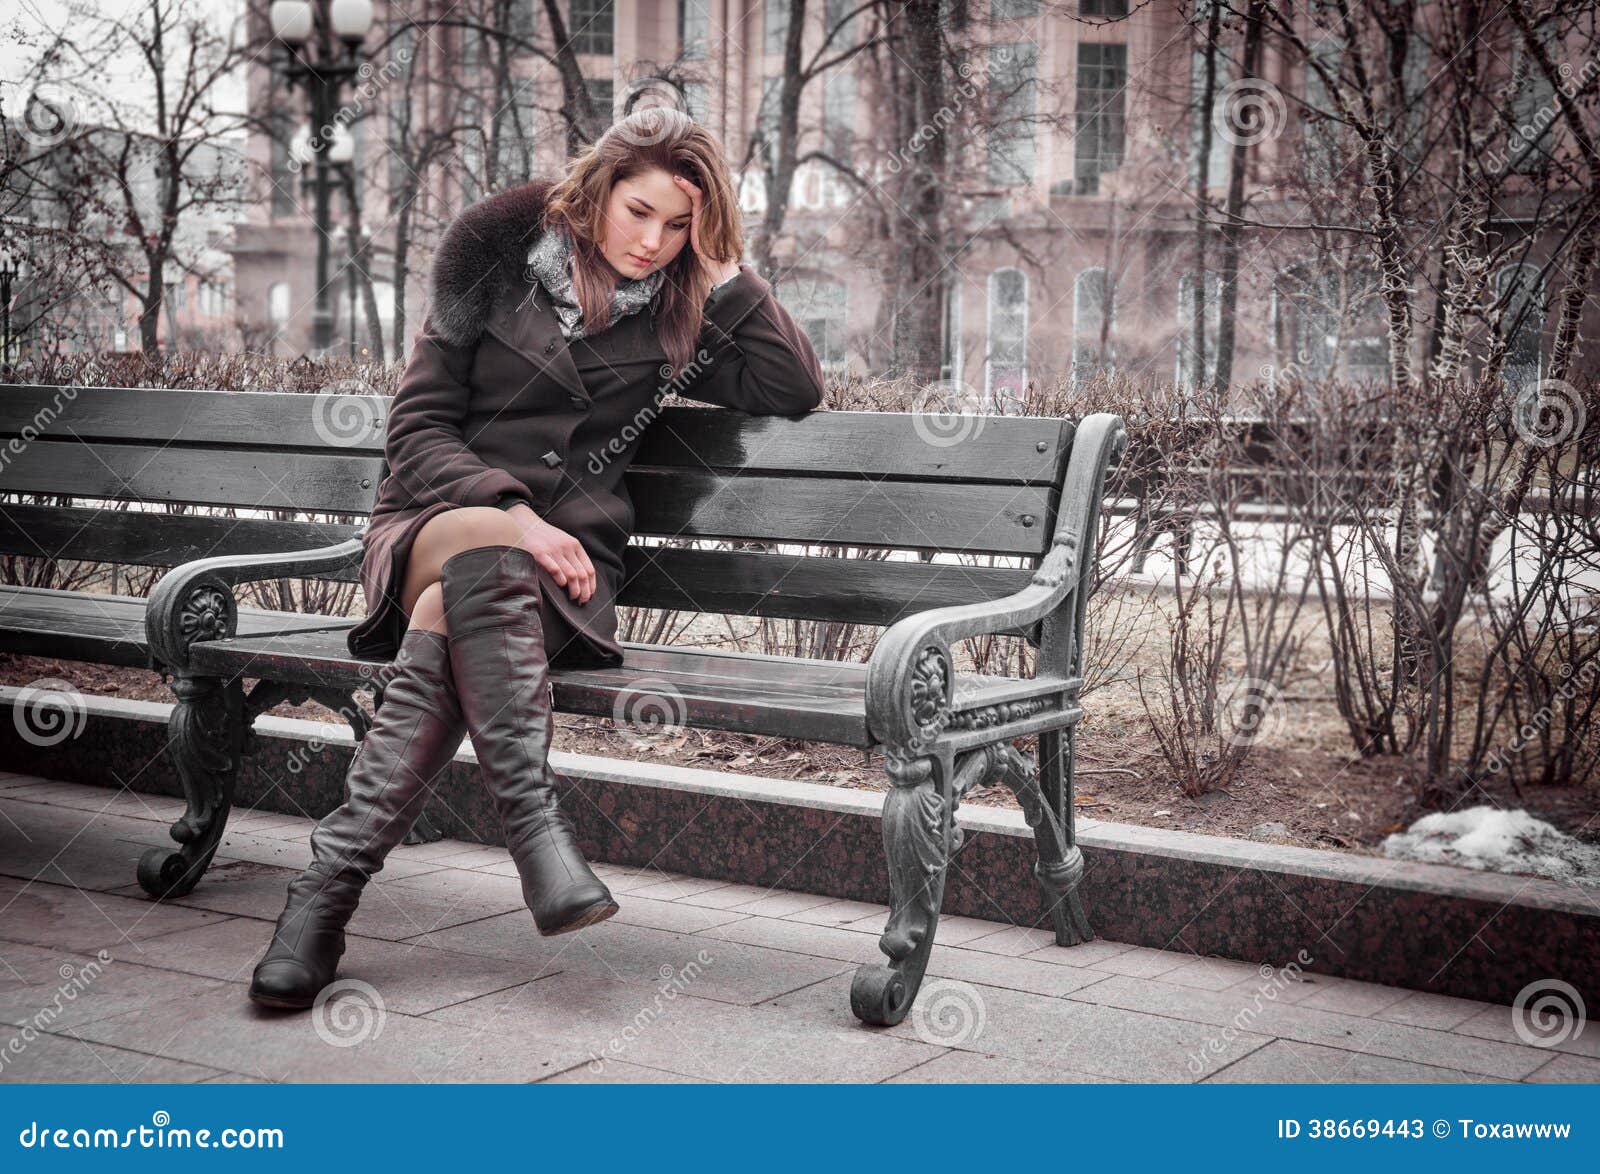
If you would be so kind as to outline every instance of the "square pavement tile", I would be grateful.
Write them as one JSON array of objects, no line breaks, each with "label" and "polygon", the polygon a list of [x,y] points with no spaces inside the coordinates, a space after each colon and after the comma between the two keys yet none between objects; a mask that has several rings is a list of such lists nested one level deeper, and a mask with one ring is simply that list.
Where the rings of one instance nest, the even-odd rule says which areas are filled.
[{"label": "square pavement tile", "polygon": [[569,973],[437,1012],[429,1018],[456,1023],[478,1025],[487,1032],[510,1030],[538,1033],[554,1032],[582,1042],[589,1059],[616,1060],[674,1071],[712,1081],[735,1083],[794,1082],[877,1082],[938,1055],[942,1049],[912,1039],[886,1038],[883,1033],[855,1026],[842,1027],[761,1007],[741,1007],[702,998],[694,986],[670,999],[635,982],[620,983]]},{"label": "square pavement tile", "polygon": [[[1213,1032],[1205,1025],[1110,1007],[1096,1007],[1082,1014],[1091,1004],[931,977],[925,979],[911,1012],[901,1024],[877,1030],[887,1034],[986,1055],[1003,1056],[1022,1063],[1122,1081],[1189,1082],[1199,1078],[1187,1065],[1190,1055],[1203,1049]],[[850,976],[844,975],[773,1001],[772,1006],[822,1019],[830,1006],[839,1008],[832,1020],[839,1025],[849,1015]],[[1238,1032],[1223,1043],[1222,1058],[1236,1058],[1269,1042],[1270,1035]]]},{"label": "square pavement tile", "polygon": [[1022,1083],[1029,1084],[1082,1083],[1120,1083],[1109,1077],[1097,1076],[1010,1057],[959,1050],[953,1050],[882,1082],[889,1084],[917,1083],[936,1084]]},{"label": "square pavement tile", "polygon": [[[347,928],[348,934],[397,940],[422,934],[525,907],[518,887],[490,889],[499,878],[480,878],[486,883],[474,889],[469,882],[453,881],[447,877],[429,883],[403,884],[398,880],[388,884],[367,884]],[[287,902],[287,886],[297,872],[243,860],[213,867],[190,893],[163,903],[168,906],[189,908],[276,922]]]},{"label": "square pavement tile", "polygon": [[1524,1078],[1529,1083],[1579,1083],[1600,1084],[1600,1061],[1563,1053],[1555,1056],[1549,1062]]},{"label": "square pavement tile", "polygon": [[158,936],[222,920],[222,914],[111,894],[39,882],[28,883],[0,877],[0,937],[12,941],[92,956],[104,948],[116,959],[142,961],[149,947],[143,943]]},{"label": "square pavement tile", "polygon": [[220,1076],[216,1068],[196,1063],[182,1062],[79,1039],[69,1035],[40,1034],[25,1042],[19,1054],[6,1053],[0,1068],[0,1084],[13,1083],[194,1083]]},{"label": "square pavement tile", "polygon": [[1512,1007],[1491,1005],[1483,1011],[1453,1028],[1454,1032],[1464,1037],[1524,1044],[1532,1043],[1535,1048],[1567,1053],[1600,1060],[1600,1028],[1595,1021],[1582,1015],[1563,1014],[1553,1008],[1537,1022],[1525,1015],[1519,1023],[1517,1013]]},{"label": "square pavement tile", "polygon": [[[0,957],[8,973],[24,966],[33,982],[7,984],[0,992],[0,1023],[41,1031],[60,1032],[97,1019],[155,1005],[167,1000],[192,998],[217,986],[216,981],[113,958],[105,963],[95,958],[6,943],[0,945]],[[0,1029],[0,1037],[16,1034]]]},{"label": "square pavement tile", "polygon": [[[339,961],[338,978],[366,983],[378,992],[388,1009],[407,1015],[417,1015],[557,973],[558,967],[512,962],[480,955],[455,953],[413,943],[398,943],[348,934],[346,951]],[[227,922],[159,939],[164,952],[155,962],[171,969],[239,984],[240,998],[244,998],[255,966],[270,944],[273,924],[250,918],[236,918]]]},{"label": "square pavement tile", "polygon": [[200,997],[99,1020],[75,1030],[84,1038],[278,1082],[529,1082],[560,1071],[590,1058],[571,1033],[530,1031],[510,1022],[452,1023],[398,1013],[373,995],[371,988],[353,985],[342,989],[319,1010],[278,1012],[250,1003],[241,984],[230,984]]},{"label": "square pavement tile", "polygon": [[1186,964],[1194,955],[1183,952],[1162,950],[1141,946],[1135,946],[1087,964],[1091,968],[1111,973],[1141,978],[1154,978]]},{"label": "square pavement tile", "polygon": [[[1212,1037],[1223,1038],[1230,1031],[1247,1030],[1284,1039],[1517,1081],[1545,1062],[1537,1049],[1500,1043],[1276,1001],[1272,988],[1254,992],[1243,985],[1218,992],[1181,987],[1163,982],[1116,975],[1066,997],[1208,1024]],[[1221,1069],[1212,1053],[1203,1054],[1208,1073]]]},{"label": "square pavement tile", "polygon": [[490,918],[430,934],[427,943],[436,947],[538,965],[546,969],[590,975],[619,982],[641,984],[646,996],[687,986],[700,999],[748,1005],[759,1003],[843,970],[843,963],[710,935],[762,920],[750,919],[690,935],[619,923],[615,918],[585,930],[548,938],[538,936],[529,914],[525,912]]},{"label": "square pavement tile", "polygon": [[1318,1084],[1323,1083],[1407,1083],[1430,1084],[1453,1083],[1499,1083],[1493,1078],[1457,1070],[1294,1041],[1275,1040],[1265,1047],[1252,1052],[1207,1076],[1204,1083]]},{"label": "square pavement tile", "polygon": [[539,1083],[562,1084],[623,1083],[627,1084],[686,1083],[710,1083],[699,1078],[619,1060],[602,1059],[577,1066],[547,1078]]},{"label": "square pavement tile", "polygon": [[1335,978],[1318,991],[1298,1002],[1297,1006],[1335,1011],[1356,1015],[1374,1016],[1405,998],[1408,993],[1405,989],[1351,979]]},{"label": "square pavement tile", "polygon": [[1485,1002],[1417,991],[1405,992],[1403,998],[1377,1012],[1375,1018],[1382,1020],[1441,1030],[1449,1030],[1493,1006]]}]

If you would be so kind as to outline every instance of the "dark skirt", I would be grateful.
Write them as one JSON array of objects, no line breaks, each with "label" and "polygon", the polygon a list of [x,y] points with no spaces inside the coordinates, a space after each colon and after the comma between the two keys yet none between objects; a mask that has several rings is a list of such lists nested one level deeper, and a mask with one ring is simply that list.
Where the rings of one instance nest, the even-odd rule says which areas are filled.
[{"label": "dark skirt", "polygon": [[[413,543],[423,526],[436,515],[457,507],[441,501],[421,508],[390,513],[373,520],[363,535],[364,552],[360,578],[368,616],[346,634],[350,653],[367,658],[391,659],[397,654],[409,621],[400,603],[405,571]],[[597,591],[581,609],[543,566],[536,567],[547,656],[552,668],[611,667],[623,663],[624,652],[611,634],[616,630],[613,598],[604,569],[597,566]]]}]

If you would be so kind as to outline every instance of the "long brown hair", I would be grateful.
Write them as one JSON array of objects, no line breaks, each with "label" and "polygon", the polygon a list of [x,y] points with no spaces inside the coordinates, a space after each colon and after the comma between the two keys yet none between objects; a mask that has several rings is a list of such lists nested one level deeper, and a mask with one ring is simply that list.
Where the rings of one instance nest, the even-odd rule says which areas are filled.
[{"label": "long brown hair", "polygon": [[[704,193],[698,234],[703,249],[719,261],[736,259],[743,254],[742,226],[732,182],[717,137],[682,111],[668,107],[642,107],[611,126],[595,143],[569,163],[565,176],[550,190],[542,224],[547,229],[563,223],[573,239],[575,295],[582,310],[585,334],[606,328],[617,277],[598,248],[613,184],[656,168],[684,177]],[[689,361],[703,323],[702,311],[712,280],[688,242],[665,268],[660,309],[656,317],[658,339],[674,370],[681,370]]]}]

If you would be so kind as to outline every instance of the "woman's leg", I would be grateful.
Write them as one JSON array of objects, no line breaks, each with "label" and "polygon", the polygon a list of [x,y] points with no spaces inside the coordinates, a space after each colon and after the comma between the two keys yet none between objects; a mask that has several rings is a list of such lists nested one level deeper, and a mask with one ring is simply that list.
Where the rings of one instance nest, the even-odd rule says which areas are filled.
[{"label": "woman's leg", "polygon": [[427,526],[414,547],[423,560],[407,578],[411,585],[432,577],[435,559],[448,625],[448,644],[458,695],[483,777],[502,824],[507,846],[521,877],[524,896],[541,934],[563,933],[600,922],[619,910],[610,892],[589,867],[557,795],[557,779],[547,760],[554,731],[541,588],[536,557],[515,543],[519,534],[513,520],[494,510],[507,530],[489,518],[423,546]]},{"label": "woman's leg", "polygon": [[[439,772],[448,767],[467,732],[456,691],[451,665],[441,588],[436,567],[429,582],[426,573],[410,578],[403,602],[410,623],[394,660],[378,673],[385,694],[366,736],[358,746],[345,780],[345,801],[321,820],[311,835],[312,864],[290,882],[287,901],[267,951],[255,969],[249,996],[258,1003],[281,1008],[307,1008],[333,979],[345,947],[344,930],[367,883],[418,818]],[[425,568],[438,551],[429,546],[411,568]],[[452,530],[441,526],[437,531],[448,538]]]}]

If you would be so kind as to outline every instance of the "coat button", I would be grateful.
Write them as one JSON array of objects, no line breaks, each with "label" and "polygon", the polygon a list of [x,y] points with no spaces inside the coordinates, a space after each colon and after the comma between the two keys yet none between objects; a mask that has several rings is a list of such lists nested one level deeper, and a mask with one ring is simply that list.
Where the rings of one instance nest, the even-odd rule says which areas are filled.
[{"label": "coat button", "polygon": [[587,408],[588,404],[584,398],[576,395],[569,397],[572,407],[579,410],[583,410]]},{"label": "coat button", "polygon": [[561,457],[556,451],[550,450],[543,454],[540,459],[548,466],[553,468],[561,463]]},{"label": "coat button", "polygon": [[547,355],[553,354],[557,346],[557,340],[551,339],[544,349],[544,354]]}]

